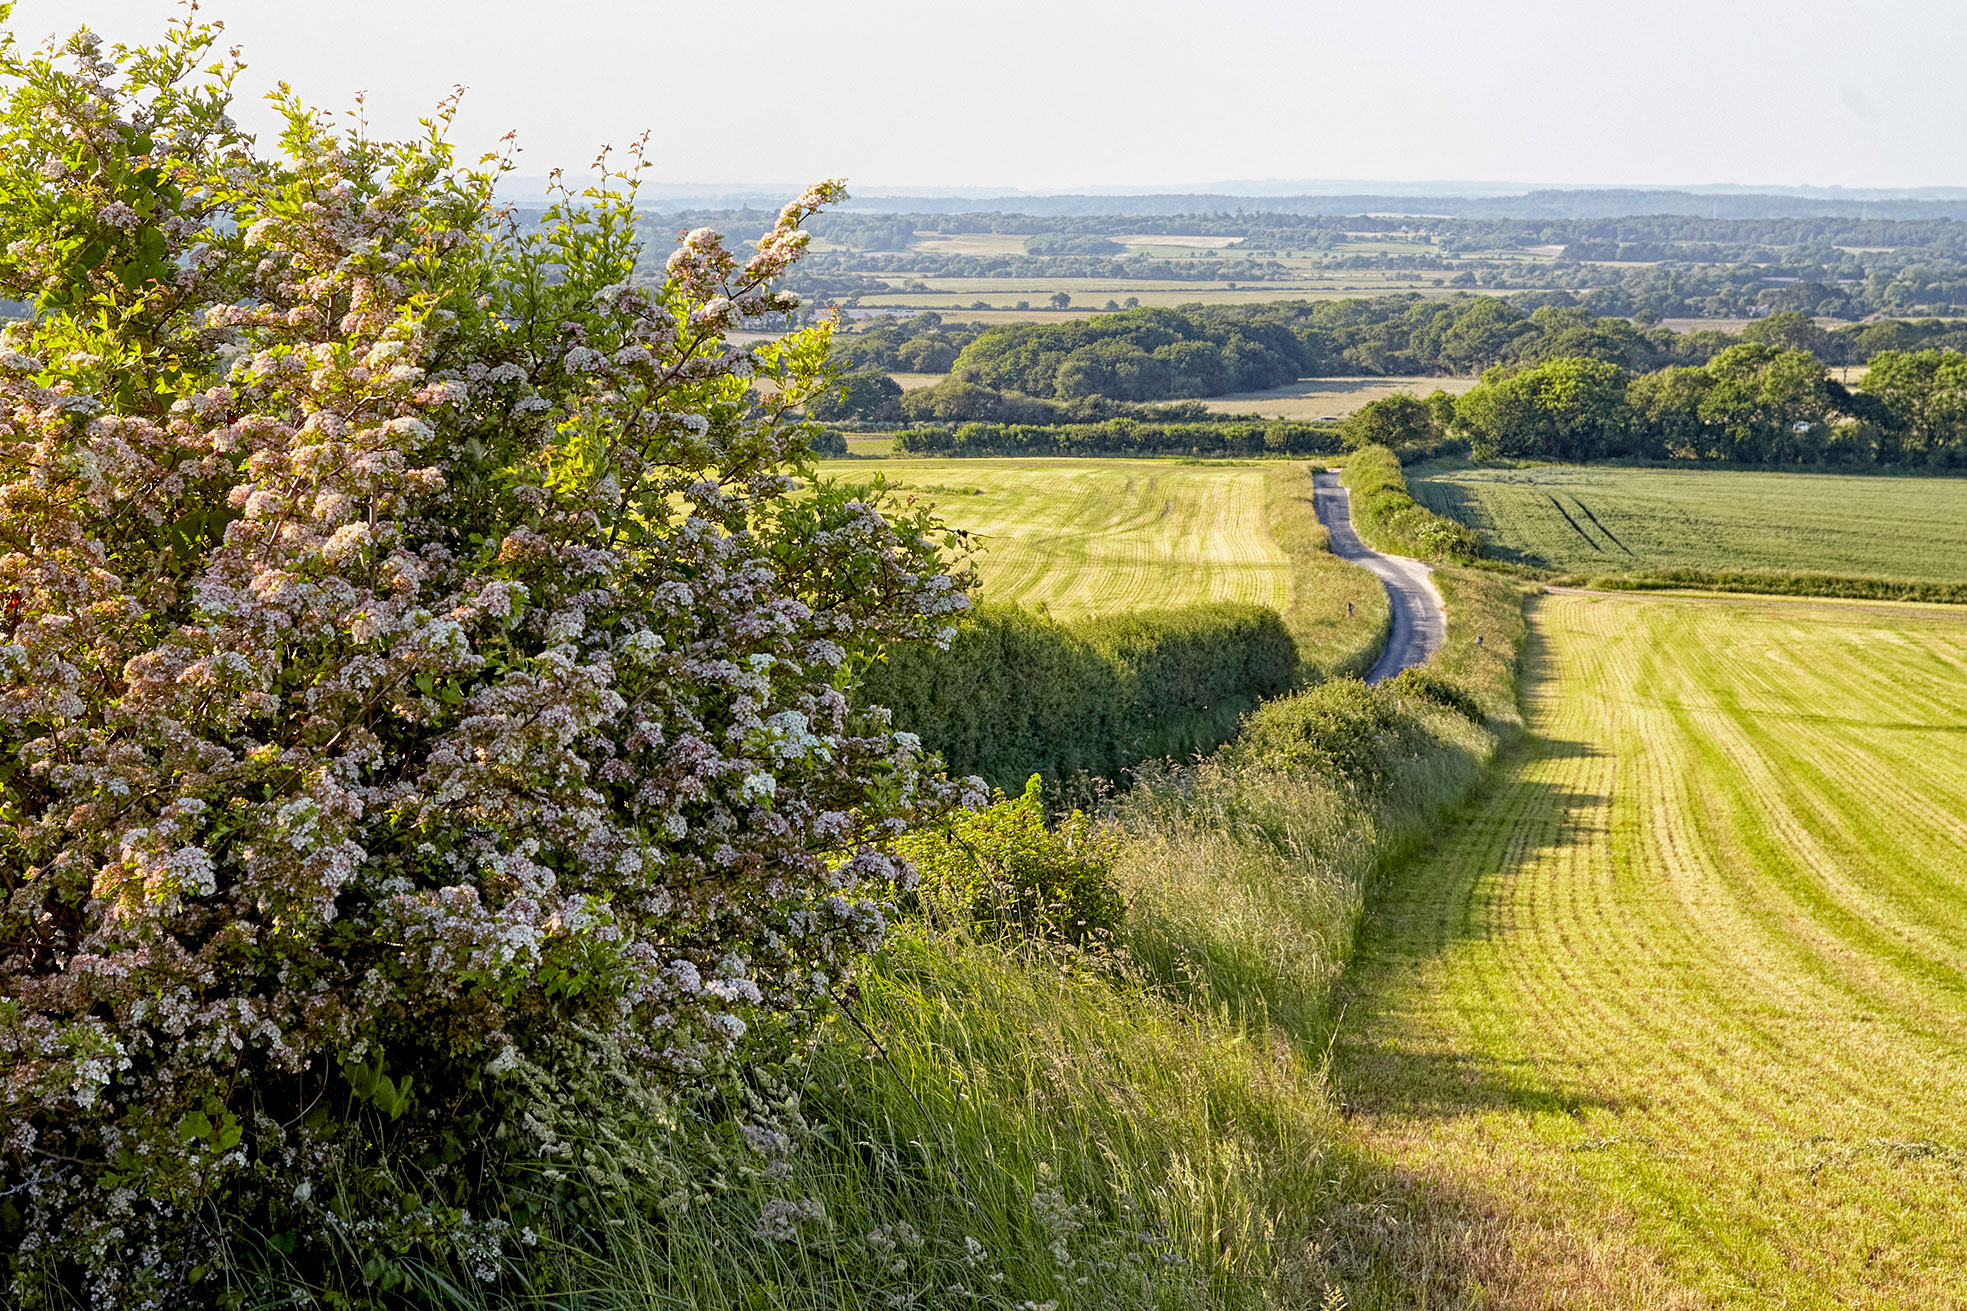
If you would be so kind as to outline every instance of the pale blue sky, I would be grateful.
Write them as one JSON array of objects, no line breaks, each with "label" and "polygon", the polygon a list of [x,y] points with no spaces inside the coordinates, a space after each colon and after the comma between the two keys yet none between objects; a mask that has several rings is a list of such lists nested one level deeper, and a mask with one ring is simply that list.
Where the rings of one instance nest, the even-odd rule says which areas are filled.
[{"label": "pale blue sky", "polygon": [[[245,46],[254,90],[282,78],[331,109],[366,88],[379,127],[402,129],[458,81],[471,88],[459,136],[475,149],[516,127],[526,148],[521,173],[584,165],[597,147],[653,128],[658,176],[670,182],[785,182],[838,174],[867,186],[1153,187],[1260,178],[1489,179],[1551,183],[1967,185],[1966,6],[1951,0],[1648,0],[1407,0],[1403,3],[1260,0],[823,0],[471,0],[212,0],[204,10]],[[30,42],[83,21],[117,40],[155,32],[177,8],[166,0],[20,0],[12,27]]]}]

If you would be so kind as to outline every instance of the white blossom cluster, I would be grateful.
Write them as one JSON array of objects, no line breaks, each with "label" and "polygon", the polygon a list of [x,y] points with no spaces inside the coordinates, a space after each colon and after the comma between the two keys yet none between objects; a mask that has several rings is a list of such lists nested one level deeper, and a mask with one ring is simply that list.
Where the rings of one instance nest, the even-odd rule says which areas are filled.
[{"label": "white blossom cluster", "polygon": [[[912,739],[850,705],[853,660],[887,642],[944,636],[967,597],[938,561],[948,543],[936,523],[810,479],[806,434],[786,414],[813,392],[824,349],[732,345],[726,327],[793,302],[770,285],[804,249],[803,220],[843,192],[831,183],[801,197],[742,265],[706,230],[683,238],[661,286],[636,287],[621,200],[570,201],[530,234],[502,222],[487,177],[455,171],[442,143],[392,147],[334,134],[293,104],[286,160],[251,157],[214,91],[157,90],[84,39],[8,93],[10,146],[42,164],[49,203],[94,216],[111,250],[165,250],[163,274],[135,290],[104,266],[76,271],[51,241],[13,240],[0,273],[53,306],[0,341],[0,1123],[0,1185],[27,1217],[28,1252],[60,1243],[99,1306],[161,1305],[197,1258],[197,1200],[255,1187],[326,1226],[322,1184],[346,1144],[304,1114],[352,1061],[505,1073],[590,1033],[655,1079],[700,1079],[728,1059],[761,1014],[793,1023],[883,935],[881,900],[907,873],[883,849],[916,815],[957,801]],[[64,159],[127,160],[136,139],[168,188],[127,196]],[[500,1228],[445,1220],[476,1269],[497,1269]],[[210,40],[189,24],[147,77],[189,75]],[[771,1238],[813,1218],[796,1211],[759,1220]]]}]

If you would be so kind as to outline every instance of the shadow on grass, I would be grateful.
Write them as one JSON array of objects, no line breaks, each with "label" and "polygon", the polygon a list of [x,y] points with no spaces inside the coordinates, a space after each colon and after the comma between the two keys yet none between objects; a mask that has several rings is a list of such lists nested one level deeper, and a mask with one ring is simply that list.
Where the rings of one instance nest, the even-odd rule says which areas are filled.
[{"label": "shadow on grass", "polygon": [[[1575,839],[1604,797],[1589,791],[1522,778],[1525,767],[1544,761],[1593,758],[1604,753],[1590,743],[1525,735],[1510,746],[1474,796],[1419,846],[1377,878],[1352,963],[1334,994],[1342,1018],[1332,1040],[1331,1086],[1346,1118],[1390,1113],[1423,1121],[1502,1111],[1528,1117],[1574,1115],[1619,1104],[1544,1064],[1517,1056],[1481,1011],[1465,1012],[1449,1024],[1416,1023],[1416,975],[1464,948],[1494,939],[1489,892]],[[1350,1143],[1339,1175],[1344,1199],[1331,1209],[1332,1237],[1324,1258],[1344,1279],[1351,1307],[1491,1308],[1519,1304],[1523,1231],[1495,1200],[1404,1169]],[[1448,842],[1480,852],[1473,859],[1437,860]],[[1537,661],[1533,643],[1524,685],[1534,687]]]},{"label": "shadow on grass", "polygon": [[1474,1197],[1391,1166],[1348,1147],[1331,1160],[1334,1194],[1321,1211],[1321,1224],[1312,1257],[1324,1283],[1343,1289],[1349,1311],[1491,1311],[1525,1304],[1513,1273],[1520,1239],[1507,1219]]}]

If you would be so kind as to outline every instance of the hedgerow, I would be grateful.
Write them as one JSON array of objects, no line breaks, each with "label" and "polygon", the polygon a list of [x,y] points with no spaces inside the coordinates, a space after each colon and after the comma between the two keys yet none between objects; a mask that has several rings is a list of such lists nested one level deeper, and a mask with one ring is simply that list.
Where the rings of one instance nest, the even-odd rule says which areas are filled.
[{"label": "hedgerow", "polygon": [[1415,502],[1410,496],[1398,456],[1383,446],[1365,446],[1348,457],[1340,480],[1350,493],[1352,516],[1362,538],[1379,550],[1441,562],[1470,563],[1481,556],[1481,537],[1468,526],[1436,514]]},{"label": "hedgerow", "polygon": [[280,1297],[281,1280],[330,1290],[338,1306],[408,1296],[417,1279],[494,1278],[530,1232],[503,1189],[526,1158],[627,1169],[650,1153],[617,1151],[717,1077],[751,1029],[799,1031],[885,927],[880,903],[905,873],[885,851],[912,819],[955,801],[911,737],[854,704],[850,669],[882,645],[941,640],[967,599],[938,561],[956,542],[930,518],[815,479],[807,429],[786,417],[823,383],[827,328],[748,348],[726,333],[797,303],[772,285],[804,251],[803,222],[842,190],[815,186],[741,259],[705,228],[682,238],[659,285],[637,287],[633,183],[609,174],[522,232],[493,201],[500,160],[461,169],[445,139],[446,104],[418,142],[340,133],[283,90],[281,154],[260,154],[227,113],[236,60],[210,61],[216,33],[188,18],[154,48],[108,48],[87,32],[43,56],[0,44],[0,291],[37,306],[0,344],[0,1238],[15,1303],[145,1307]]},{"label": "hedgerow", "polygon": [[1337,425],[1275,421],[1229,421],[1205,423],[1148,423],[1125,418],[1090,424],[1002,424],[972,423],[949,427],[929,426],[903,429],[894,433],[894,450],[901,454],[960,456],[1102,455],[1107,456],[1161,455],[1226,456],[1331,454],[1342,450]]},{"label": "hedgerow", "polygon": [[996,787],[1015,787],[1035,772],[1056,780],[1084,774],[1114,780],[1143,760],[1208,751],[1233,735],[1241,715],[1291,686],[1297,670],[1297,650],[1277,613],[1252,604],[1216,603],[1166,611],[1141,611],[1069,625],[1017,606],[981,605],[959,628],[946,650],[915,644],[894,647],[863,678],[861,693],[868,703],[890,708],[896,724],[916,734],[957,773],[978,775]]},{"label": "hedgerow", "polygon": [[1967,584],[1922,580],[1840,575],[1810,571],[1745,569],[1735,570],[1678,568],[1621,574],[1555,576],[1550,581],[1559,586],[1582,586],[1607,590],[1695,590],[1867,600],[1967,604]]}]

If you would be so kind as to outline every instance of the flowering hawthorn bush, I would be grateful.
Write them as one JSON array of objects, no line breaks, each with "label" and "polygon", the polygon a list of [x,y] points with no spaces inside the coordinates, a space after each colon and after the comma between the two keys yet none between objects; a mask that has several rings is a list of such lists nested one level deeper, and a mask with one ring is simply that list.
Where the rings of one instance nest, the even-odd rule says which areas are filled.
[{"label": "flowering hawthorn bush", "polygon": [[445,140],[450,104],[409,144],[340,131],[284,91],[281,151],[262,154],[226,113],[237,62],[191,17],[154,47],[107,48],[86,32],[45,53],[1,47],[0,290],[37,306],[0,339],[0,1217],[17,1299],[71,1290],[104,1307],[207,1301],[223,1215],[251,1215],[281,1251],[394,1226],[497,1254],[504,1221],[460,1207],[399,1217],[351,1216],[346,1179],[378,1136],[454,1172],[464,1123],[525,1152],[552,1135],[500,1089],[588,1063],[672,1088],[711,1076],[757,1022],[792,1025],[884,931],[879,901],[899,874],[883,847],[918,815],[956,801],[913,739],[850,704],[855,663],[887,642],[944,638],[967,585],[937,563],[952,542],[929,516],[812,479],[807,432],[787,415],[824,385],[827,326],[759,346],[735,345],[730,330],[797,301],[772,286],[804,250],[803,220],[843,191],[815,186],[744,256],[704,229],[681,238],[660,285],[636,285],[631,172],[559,200],[538,225],[521,225],[492,202],[498,162],[459,169]]}]

